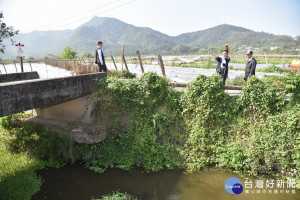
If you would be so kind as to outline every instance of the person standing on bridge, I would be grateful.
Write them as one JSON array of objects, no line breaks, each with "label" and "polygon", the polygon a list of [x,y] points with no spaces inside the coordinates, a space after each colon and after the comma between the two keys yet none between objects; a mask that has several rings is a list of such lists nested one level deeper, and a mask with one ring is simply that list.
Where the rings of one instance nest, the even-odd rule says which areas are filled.
[{"label": "person standing on bridge", "polygon": [[249,50],[250,51],[247,51],[248,62],[247,63],[245,71],[245,75],[244,80],[247,81],[247,80],[251,75],[255,75],[256,66],[257,64],[256,60],[253,56],[253,51]]},{"label": "person standing on bridge", "polygon": [[223,56],[218,56],[215,58],[218,62],[216,70],[217,74],[219,74],[223,79],[223,85],[225,85],[225,82],[228,75],[228,65],[230,61],[230,57],[228,57],[228,51],[226,50],[223,51]]},{"label": "person standing on bridge", "polygon": [[95,61],[96,65],[97,63],[99,67],[99,72],[102,72],[102,70],[105,72],[107,72],[107,68],[105,62],[105,60],[102,48],[103,47],[103,43],[100,41],[98,41],[98,47],[96,51]]}]

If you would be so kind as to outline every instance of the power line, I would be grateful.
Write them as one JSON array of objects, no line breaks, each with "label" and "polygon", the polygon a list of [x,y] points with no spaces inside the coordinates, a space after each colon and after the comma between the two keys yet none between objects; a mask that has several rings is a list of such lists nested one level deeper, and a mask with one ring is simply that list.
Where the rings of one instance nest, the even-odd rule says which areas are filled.
[{"label": "power line", "polygon": [[[110,11],[121,7],[127,5],[136,1],[138,0],[133,0],[131,1],[130,1],[126,3],[124,3],[118,6],[116,6],[110,9],[102,11],[101,14],[105,13]],[[90,16],[79,19],[78,19],[75,21],[73,21],[69,23],[57,26],[55,27],[57,28],[65,26],[76,23],[76,22],[81,21],[85,19],[87,19],[93,16],[95,16],[95,13],[94,15],[90,15]]]},{"label": "power line", "polygon": [[121,1],[122,0],[117,0],[112,2],[99,7],[89,10],[86,11],[78,14],[76,15],[71,16],[55,22],[45,25],[38,27],[41,28],[49,26],[60,23],[64,21],[66,21],[70,19],[77,18],[75,17],[81,16],[92,11],[97,10],[101,8],[103,8],[107,6],[111,5],[117,2]]}]

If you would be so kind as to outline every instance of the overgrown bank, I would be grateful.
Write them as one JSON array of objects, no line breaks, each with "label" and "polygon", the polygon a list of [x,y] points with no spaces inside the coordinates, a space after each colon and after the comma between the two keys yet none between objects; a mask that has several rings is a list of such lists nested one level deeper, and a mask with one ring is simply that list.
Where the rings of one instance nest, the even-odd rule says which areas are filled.
[{"label": "overgrown bank", "polygon": [[[170,88],[167,80],[152,73],[146,73],[139,79],[118,79],[113,77],[99,81],[99,86],[103,89],[95,92],[95,99],[100,102],[102,107],[110,111],[114,124],[112,132],[105,140],[100,143],[91,145],[76,144],[66,138],[61,138],[59,133],[45,130],[41,127],[33,126],[24,122],[20,116],[9,116],[1,119],[1,143],[5,145],[5,151],[20,153],[26,153],[27,157],[48,161],[48,165],[58,167],[71,159],[80,162],[85,163],[87,167],[97,172],[102,172],[109,168],[120,168],[128,170],[134,167],[140,167],[146,171],[157,171],[162,169],[185,168],[189,171],[196,171],[207,166],[217,166],[240,172],[255,174],[265,173],[270,174],[279,174],[299,179],[300,161],[300,76],[295,73],[274,83],[252,78],[244,86],[243,94],[233,97],[224,92],[221,79],[216,76],[207,77],[201,75],[188,86],[185,92],[177,92]],[[128,123],[124,124],[121,119],[124,115],[128,116]],[[292,99],[288,101],[284,98],[287,93],[291,94]],[[2,184],[8,183],[1,177]]]}]

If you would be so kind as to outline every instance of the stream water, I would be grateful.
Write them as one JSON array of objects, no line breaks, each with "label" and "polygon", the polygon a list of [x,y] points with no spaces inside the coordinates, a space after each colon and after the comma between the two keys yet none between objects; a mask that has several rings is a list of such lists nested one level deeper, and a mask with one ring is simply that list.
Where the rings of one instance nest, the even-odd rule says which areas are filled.
[{"label": "stream water", "polygon": [[[164,171],[149,173],[128,172],[118,169],[110,169],[102,174],[98,174],[85,168],[81,165],[65,166],[59,169],[53,169],[43,170],[39,172],[45,181],[42,186],[40,191],[35,195],[33,199],[64,200],[90,200],[92,197],[99,198],[103,195],[111,193],[115,191],[125,192],[134,195],[143,200],[228,200],[236,200],[240,199],[255,200],[300,200],[300,190],[292,189],[288,189],[286,184],[284,189],[276,189],[276,178],[269,177],[269,179],[275,179],[275,183],[274,188],[266,188],[265,185],[263,189],[255,188],[255,182],[261,180],[265,183],[268,178],[264,179],[260,178],[252,177],[248,180],[244,177],[242,177],[237,174],[215,168],[209,169],[205,169],[200,172],[186,175],[181,170]],[[244,188],[242,194],[230,194],[226,192],[224,185],[226,180],[231,177],[237,177],[241,182]],[[252,189],[245,188],[245,181],[251,181],[253,182]]]}]

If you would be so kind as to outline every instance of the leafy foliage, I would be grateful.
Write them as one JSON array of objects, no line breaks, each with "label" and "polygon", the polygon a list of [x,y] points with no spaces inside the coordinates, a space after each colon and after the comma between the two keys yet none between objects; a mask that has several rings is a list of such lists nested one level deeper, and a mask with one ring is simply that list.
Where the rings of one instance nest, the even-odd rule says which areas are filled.
[{"label": "leafy foliage", "polygon": [[[0,53],[4,53],[5,49],[5,45],[3,44],[3,40],[9,38],[13,37],[13,36],[18,34],[19,31],[15,31],[13,27],[9,26],[7,26],[7,25],[3,20],[3,13],[0,12]],[[13,43],[13,40],[10,41]]]},{"label": "leafy foliage", "polygon": [[45,130],[43,127],[39,126],[31,125],[23,121],[28,117],[26,114],[16,114],[1,118],[0,121],[1,132],[0,143],[5,144],[6,148],[12,152],[17,153],[25,153],[31,157],[39,159],[43,159],[47,161],[47,165],[54,167],[59,167],[65,164],[62,156],[63,148],[67,145],[67,141],[61,136],[59,137],[59,132],[49,131]]},{"label": "leafy foliage", "polygon": [[[286,85],[286,89],[279,90],[267,85],[262,81],[254,77],[244,84],[242,94],[237,97],[226,97],[220,86],[214,86],[217,88],[211,89],[213,85],[210,80],[215,77],[198,77],[189,87],[184,95],[183,102],[185,120],[191,130],[187,141],[183,149],[182,154],[186,159],[187,164],[189,171],[194,171],[205,166],[209,166],[216,165],[237,171],[241,171],[253,174],[264,173],[280,173],[285,175],[299,178],[299,155],[300,133],[299,128],[300,124],[298,88],[299,80],[298,75],[288,77],[287,79],[292,85]],[[289,101],[285,100],[285,95],[290,92],[293,98]],[[219,95],[213,95],[216,90]],[[219,98],[223,100],[220,105]],[[213,101],[218,107],[213,105]]]},{"label": "leafy foliage", "polygon": [[242,114],[246,117],[255,117],[256,121],[260,117],[264,117],[269,115],[274,114],[281,110],[285,103],[285,95],[286,95],[285,91],[279,91],[274,88],[266,86],[264,82],[253,76],[245,83],[243,89],[243,93],[240,95],[237,103]]},{"label": "leafy foliage", "polygon": [[189,128],[190,133],[189,133],[187,141],[182,152],[183,157],[185,157],[187,166],[192,170],[196,170],[205,166],[209,166],[215,162],[216,154],[216,149],[224,144],[228,137],[229,125],[233,118],[232,112],[234,104],[234,99],[231,99],[229,95],[225,93],[222,86],[222,82],[219,76],[205,77],[207,76],[200,75],[189,85],[182,98],[181,102],[183,109],[183,114],[184,120]]},{"label": "leafy foliage", "polygon": [[268,74],[268,72],[281,73],[279,74],[284,73],[291,73],[293,69],[289,69],[277,67],[274,65],[272,65],[269,67],[260,68],[256,69],[256,71],[261,72],[267,72]]},{"label": "leafy foliage", "polygon": [[110,77],[120,78],[131,79],[136,78],[136,74],[134,73],[130,73],[130,72],[126,70],[124,71],[110,70],[107,72],[107,76]]},{"label": "leafy foliage", "polygon": [[66,59],[72,59],[76,57],[77,53],[76,51],[72,51],[72,48],[70,46],[66,46],[68,47],[65,47],[64,51],[61,55],[60,57]]},{"label": "leafy foliage", "polygon": [[[111,117],[115,123],[112,132],[103,142],[93,145],[75,145],[74,150],[87,164],[92,169],[100,173],[108,167],[116,167],[124,169],[129,169],[137,166],[142,167],[147,171],[156,171],[165,168],[172,168],[180,166],[181,162],[178,152],[178,145],[182,140],[183,135],[181,126],[182,122],[178,116],[180,111],[179,106],[179,98],[178,94],[168,87],[168,81],[152,73],[147,73],[137,80],[120,80],[112,77],[99,82],[101,89],[97,95],[97,101],[101,101],[103,108],[111,112]],[[128,124],[127,128],[120,122],[123,115],[129,115]],[[113,100],[107,102],[102,98],[108,98]]]},{"label": "leafy foliage", "polygon": [[92,198],[92,200],[136,200],[137,198],[130,195],[126,193],[122,193],[117,191],[118,192],[113,192],[113,193],[108,195],[104,195],[101,199],[96,199]]}]

